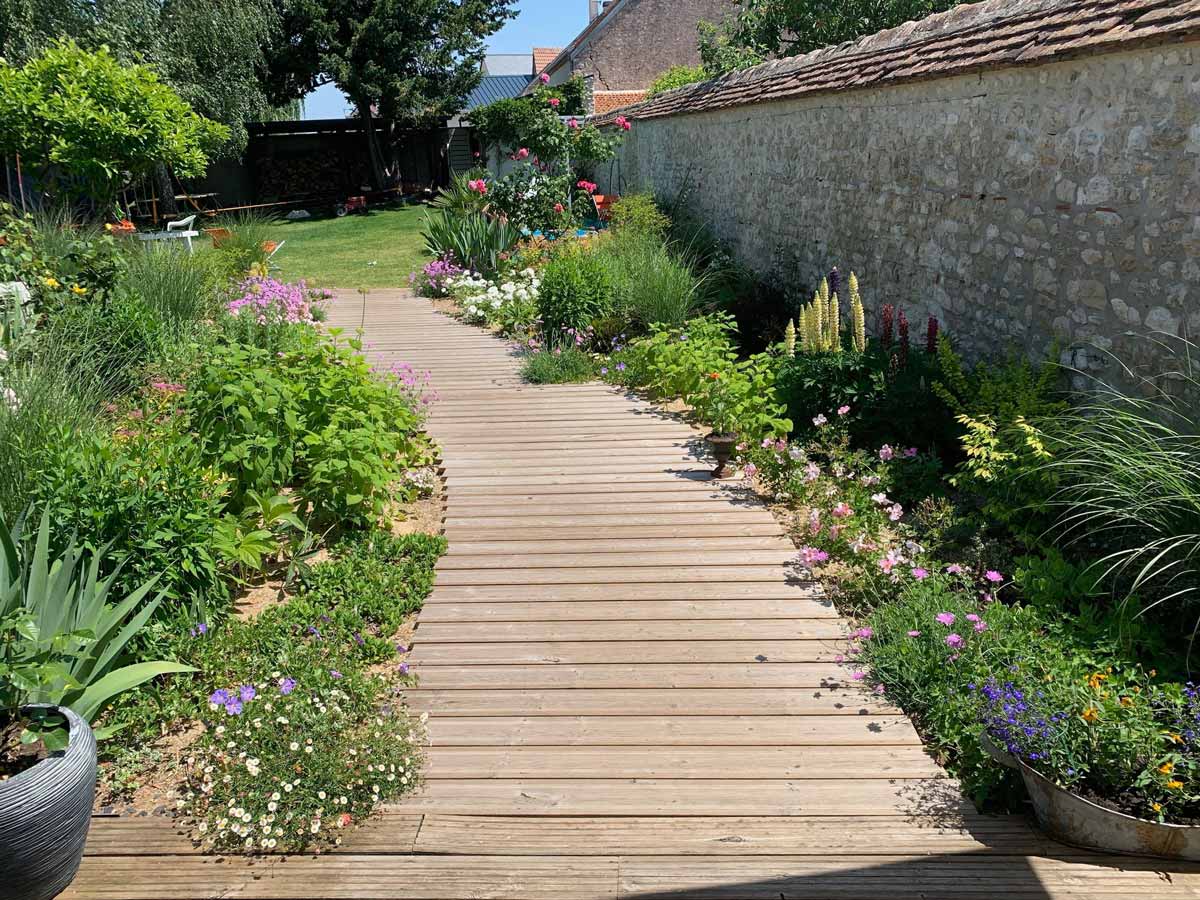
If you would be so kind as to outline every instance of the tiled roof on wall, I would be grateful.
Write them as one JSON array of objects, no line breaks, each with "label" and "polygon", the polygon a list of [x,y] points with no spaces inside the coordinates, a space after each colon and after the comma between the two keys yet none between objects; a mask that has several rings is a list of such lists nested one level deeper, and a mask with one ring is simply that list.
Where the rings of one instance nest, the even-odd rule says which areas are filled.
[{"label": "tiled roof on wall", "polygon": [[647,92],[643,90],[626,90],[622,91],[593,91],[594,115],[602,115],[620,109],[643,100]]},{"label": "tiled roof on wall", "polygon": [[[1200,0],[988,0],[966,5],[848,43],[768,63],[712,80],[679,88],[622,111],[628,117],[636,119],[691,113],[818,93],[884,85],[963,74],[984,69],[1046,62],[1094,53],[1119,51],[1143,44],[1200,39]],[[613,114],[596,116],[599,125],[612,121]]]}]

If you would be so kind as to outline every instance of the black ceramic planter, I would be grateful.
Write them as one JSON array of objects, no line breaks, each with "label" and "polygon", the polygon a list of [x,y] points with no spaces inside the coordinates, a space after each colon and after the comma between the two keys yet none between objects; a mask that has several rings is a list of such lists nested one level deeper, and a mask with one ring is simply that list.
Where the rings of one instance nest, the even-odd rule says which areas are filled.
[{"label": "black ceramic planter", "polygon": [[0,891],[6,900],[49,900],[65,890],[74,878],[80,863],[90,821],[96,783],[96,743],[89,725],[74,713],[64,709],[70,728],[68,747],[0,785]]}]

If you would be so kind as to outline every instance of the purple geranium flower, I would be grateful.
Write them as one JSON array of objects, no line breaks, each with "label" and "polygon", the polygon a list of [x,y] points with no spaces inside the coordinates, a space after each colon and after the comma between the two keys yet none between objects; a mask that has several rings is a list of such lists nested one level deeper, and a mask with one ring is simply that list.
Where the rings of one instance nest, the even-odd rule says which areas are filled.
[{"label": "purple geranium flower", "polygon": [[229,692],[225,689],[219,689],[209,696],[209,703],[216,705],[224,705],[230,698]]},{"label": "purple geranium flower", "polygon": [[232,696],[225,702],[224,707],[228,715],[235,716],[240,715],[244,707],[243,702],[238,696]]},{"label": "purple geranium flower", "polygon": [[284,677],[279,683],[279,690],[282,695],[286,696],[293,692],[296,686],[296,681],[289,677]]},{"label": "purple geranium flower", "polygon": [[242,702],[249,702],[256,698],[257,692],[253,685],[242,685],[239,690],[239,696]]}]

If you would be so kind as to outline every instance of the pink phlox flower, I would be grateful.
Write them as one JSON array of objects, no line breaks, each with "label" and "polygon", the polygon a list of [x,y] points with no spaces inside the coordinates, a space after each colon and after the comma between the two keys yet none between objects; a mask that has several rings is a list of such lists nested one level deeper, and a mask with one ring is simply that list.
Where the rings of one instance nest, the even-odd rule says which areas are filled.
[{"label": "pink phlox flower", "polygon": [[903,507],[899,504],[894,504],[888,511],[888,517],[893,522],[898,522],[903,516],[904,512]]},{"label": "pink phlox flower", "polygon": [[837,414],[844,417],[850,413],[851,409],[850,405],[843,405],[837,409]]},{"label": "pink phlox flower", "polygon": [[850,518],[853,514],[853,509],[844,501],[837,504],[831,512],[832,515],[836,518]]},{"label": "pink phlox flower", "polygon": [[805,566],[810,567],[814,565],[826,562],[829,558],[829,554],[825,551],[815,547],[810,546],[806,546],[800,549],[800,557]]}]

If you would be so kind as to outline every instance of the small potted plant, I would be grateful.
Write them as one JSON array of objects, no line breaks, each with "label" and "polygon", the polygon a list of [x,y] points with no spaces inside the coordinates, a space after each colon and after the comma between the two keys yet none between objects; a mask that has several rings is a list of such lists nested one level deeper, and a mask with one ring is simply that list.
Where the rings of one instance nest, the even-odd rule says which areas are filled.
[{"label": "small potted plant", "polygon": [[90,821],[96,781],[96,737],[88,721],[120,693],[161,674],[191,670],[173,662],[146,662],[118,667],[122,652],[161,602],[162,596],[146,601],[153,582],[110,604],[109,592],[118,572],[100,581],[92,557],[72,544],[57,558],[51,559],[49,517],[44,515],[36,541],[23,541],[19,526],[13,534],[0,519],[0,879],[6,900],[51,900],[71,883],[80,863]]},{"label": "small potted plant", "polygon": [[736,428],[736,408],[725,381],[719,372],[710,372],[705,377],[705,389],[702,393],[702,408],[698,411],[709,423],[713,430],[705,437],[717,465],[711,476],[715,479],[726,478],[728,464],[733,455],[738,439]]}]

